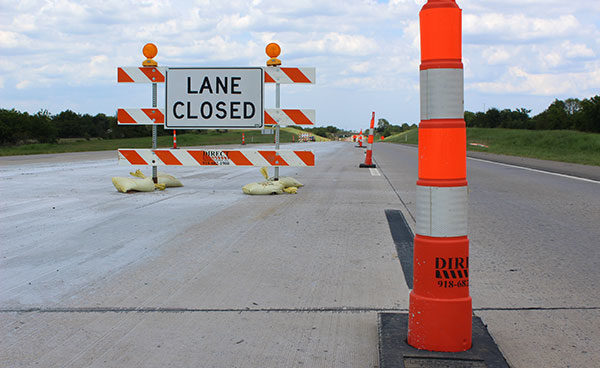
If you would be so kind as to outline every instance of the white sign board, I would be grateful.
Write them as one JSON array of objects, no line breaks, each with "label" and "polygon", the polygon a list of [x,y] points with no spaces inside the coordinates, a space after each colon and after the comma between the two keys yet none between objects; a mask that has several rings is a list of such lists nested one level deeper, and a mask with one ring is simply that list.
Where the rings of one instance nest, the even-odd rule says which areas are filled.
[{"label": "white sign board", "polygon": [[263,93],[264,79],[263,69],[259,67],[237,68],[167,68],[166,80],[165,129],[259,129],[263,127],[264,115]]}]

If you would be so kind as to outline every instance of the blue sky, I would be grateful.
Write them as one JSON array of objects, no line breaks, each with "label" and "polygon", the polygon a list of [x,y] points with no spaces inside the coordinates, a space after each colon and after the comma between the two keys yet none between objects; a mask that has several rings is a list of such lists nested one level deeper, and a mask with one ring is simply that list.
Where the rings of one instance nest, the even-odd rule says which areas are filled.
[{"label": "blue sky", "polygon": [[[141,50],[145,43],[154,42],[158,47],[157,63],[166,66],[263,66],[268,58],[263,51],[268,42],[278,42],[282,48],[283,66],[311,66],[317,68],[317,85],[282,85],[281,107],[294,108],[316,108],[318,125],[333,125],[348,129],[360,129],[368,125],[372,111],[394,124],[419,123],[419,44],[418,13],[425,0],[341,0],[252,1],[174,0],[170,1],[138,0],[75,1],[63,0],[0,0],[0,108],[13,108],[34,113],[44,108],[54,113],[69,109],[82,113],[114,113],[119,107],[147,107],[151,105],[150,85],[116,84],[116,67],[137,66],[144,60]],[[600,0],[457,0],[463,11],[463,60],[465,67],[465,110],[478,111],[492,107],[532,109],[532,115],[541,112],[556,98],[586,98],[600,93]],[[266,87],[265,107],[274,107],[274,88]],[[163,105],[163,88],[159,88],[159,106]]]}]

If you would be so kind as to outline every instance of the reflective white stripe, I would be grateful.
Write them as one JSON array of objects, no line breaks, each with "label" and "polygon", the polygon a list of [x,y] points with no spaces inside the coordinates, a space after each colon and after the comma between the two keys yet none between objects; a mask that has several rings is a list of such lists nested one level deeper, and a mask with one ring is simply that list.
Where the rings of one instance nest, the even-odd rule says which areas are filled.
[{"label": "reflective white stripe", "polygon": [[417,186],[416,207],[416,234],[435,237],[450,237],[463,236],[467,235],[467,220],[468,198],[467,187],[439,187]]},{"label": "reflective white stripe", "polygon": [[464,96],[463,69],[428,69],[420,71],[420,90],[421,120],[440,119],[462,119],[464,116]]}]

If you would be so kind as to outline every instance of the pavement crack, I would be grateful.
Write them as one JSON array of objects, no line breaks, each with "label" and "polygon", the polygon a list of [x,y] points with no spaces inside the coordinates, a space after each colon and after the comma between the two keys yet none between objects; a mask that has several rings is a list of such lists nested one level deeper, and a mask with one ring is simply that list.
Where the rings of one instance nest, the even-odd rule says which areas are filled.
[{"label": "pavement crack", "polygon": [[530,307],[489,307],[473,308],[473,311],[533,311],[543,311],[564,310],[600,310],[600,306],[593,306],[585,307],[587,306],[567,307],[547,307],[534,306]]},{"label": "pavement crack", "polygon": [[31,308],[0,309],[0,313],[90,313],[185,313],[189,312],[196,313],[223,312],[231,312],[235,313],[254,312],[283,313],[355,313],[378,312],[407,312],[409,309],[389,308],[363,307],[327,307],[305,308],[189,308],[167,307],[94,307],[48,308],[35,307]]}]

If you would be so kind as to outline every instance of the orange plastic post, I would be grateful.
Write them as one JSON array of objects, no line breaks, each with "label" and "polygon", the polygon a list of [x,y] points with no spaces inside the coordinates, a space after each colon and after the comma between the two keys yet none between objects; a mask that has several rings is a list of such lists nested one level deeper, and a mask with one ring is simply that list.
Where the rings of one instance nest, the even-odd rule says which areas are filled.
[{"label": "orange plastic post", "polygon": [[370,128],[368,138],[368,146],[366,151],[365,162],[360,164],[359,163],[359,167],[364,168],[375,168],[376,166],[372,161],[373,140],[374,140],[373,134],[374,132],[374,124],[375,112],[372,112],[372,118],[370,124]]},{"label": "orange plastic post", "polygon": [[242,133],[242,143],[240,144],[245,145],[245,133]]},{"label": "orange plastic post", "polygon": [[414,243],[413,289],[410,294],[409,308],[408,343],[415,348],[434,351],[458,352],[470,349],[472,344],[472,302],[469,292],[469,242],[466,231],[467,200],[466,157],[466,131],[464,119],[463,91],[461,10],[454,0],[428,0],[420,12],[421,52],[421,91],[421,121],[419,127],[416,232]]}]

